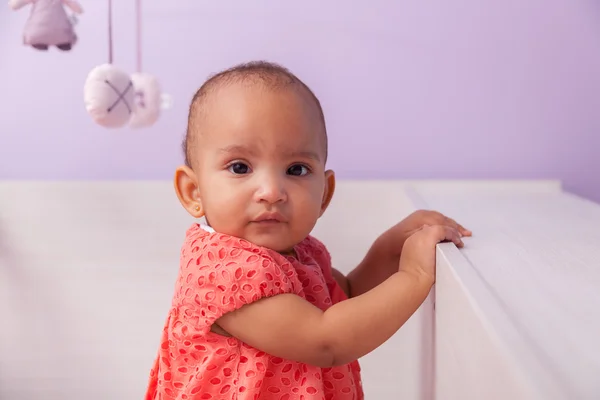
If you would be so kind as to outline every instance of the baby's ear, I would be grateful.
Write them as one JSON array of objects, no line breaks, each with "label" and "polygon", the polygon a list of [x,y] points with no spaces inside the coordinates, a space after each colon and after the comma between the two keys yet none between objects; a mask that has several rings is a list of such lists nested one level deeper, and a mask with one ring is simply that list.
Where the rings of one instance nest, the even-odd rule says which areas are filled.
[{"label": "baby's ear", "polygon": [[325,188],[322,201],[320,216],[323,214],[329,205],[333,196],[335,189],[335,176],[334,171],[328,169],[325,173]]},{"label": "baby's ear", "polygon": [[181,166],[176,169],[174,180],[174,185],[176,193],[182,205],[188,212],[191,215],[195,218],[201,218],[205,214],[201,203],[199,190],[196,176],[193,170],[186,166]]}]

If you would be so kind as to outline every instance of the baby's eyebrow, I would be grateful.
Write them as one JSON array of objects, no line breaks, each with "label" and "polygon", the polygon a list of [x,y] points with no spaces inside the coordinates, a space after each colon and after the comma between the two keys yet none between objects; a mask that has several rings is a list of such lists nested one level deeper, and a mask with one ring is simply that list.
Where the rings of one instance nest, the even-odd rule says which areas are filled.
[{"label": "baby's eyebrow", "polygon": [[219,152],[226,153],[235,153],[240,154],[238,153],[249,154],[254,154],[255,152],[248,148],[244,146],[238,145],[230,145],[219,149]]},{"label": "baby's eyebrow", "polygon": [[[257,153],[252,149],[244,146],[238,145],[230,145],[219,149],[219,153],[230,153],[241,154],[254,155]],[[312,159],[320,163],[321,158],[317,152],[311,151],[291,151],[283,153],[290,158],[299,158]]]},{"label": "baby's eyebrow", "polygon": [[317,152],[309,151],[295,151],[297,152],[293,152],[289,153],[289,156],[293,158],[305,158],[312,159],[318,162],[320,162],[320,157]]}]

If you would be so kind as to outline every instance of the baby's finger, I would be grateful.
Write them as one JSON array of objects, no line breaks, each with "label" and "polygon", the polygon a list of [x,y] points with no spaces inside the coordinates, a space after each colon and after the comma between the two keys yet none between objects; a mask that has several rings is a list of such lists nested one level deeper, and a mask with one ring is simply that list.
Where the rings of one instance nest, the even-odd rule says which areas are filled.
[{"label": "baby's finger", "polygon": [[462,226],[463,225],[458,224],[458,229],[461,234],[461,235],[466,236],[472,236],[472,231],[469,230]]},{"label": "baby's finger", "polygon": [[412,230],[407,233],[407,237],[409,237],[423,230],[424,230],[431,226],[429,225],[425,224],[420,227]]},{"label": "baby's finger", "polygon": [[448,220],[451,226],[457,229],[462,236],[472,236],[472,232],[464,227],[453,219],[452,218],[448,218]]},{"label": "baby's finger", "polygon": [[450,241],[454,243],[458,248],[460,248],[464,247],[464,244],[462,240],[462,236],[458,229],[454,228],[449,228],[450,232],[448,233],[451,237],[451,238],[447,240]]},{"label": "baby's finger", "polygon": [[449,226],[438,225],[430,228],[429,231],[432,236],[432,238],[436,243],[445,242],[443,241],[452,242],[459,248],[465,246],[461,239],[461,236],[457,229]]}]

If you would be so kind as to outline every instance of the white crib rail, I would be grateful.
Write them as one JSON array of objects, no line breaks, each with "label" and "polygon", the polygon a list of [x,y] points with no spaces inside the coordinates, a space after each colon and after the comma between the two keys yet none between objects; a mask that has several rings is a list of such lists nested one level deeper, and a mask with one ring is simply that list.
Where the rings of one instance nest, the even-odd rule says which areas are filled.
[{"label": "white crib rail", "polygon": [[460,251],[452,244],[441,244],[438,250],[438,275],[435,291],[436,299],[435,322],[435,368],[436,398],[442,400],[495,399],[590,400],[600,397],[600,206],[558,190],[457,190],[453,187],[438,187],[415,189],[426,204],[458,219],[475,232],[474,237],[466,240],[466,247]]}]

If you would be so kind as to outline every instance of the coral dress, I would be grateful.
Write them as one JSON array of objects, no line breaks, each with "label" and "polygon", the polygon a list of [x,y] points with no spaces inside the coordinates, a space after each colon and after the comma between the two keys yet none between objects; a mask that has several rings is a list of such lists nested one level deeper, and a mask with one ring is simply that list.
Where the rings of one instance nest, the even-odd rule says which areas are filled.
[{"label": "coral dress", "polygon": [[249,346],[232,337],[225,337],[210,331],[212,324],[221,316],[263,297],[286,293],[295,293],[323,310],[347,297],[332,276],[330,257],[324,245],[310,236],[295,247],[297,258],[285,256],[235,237],[205,231],[195,223],[187,232],[185,242],[182,248],[180,269],[172,305],[163,332],[159,351],[150,375],[146,400],[195,399],[299,399],[310,400],[335,399],[362,400],[363,395],[358,361],[332,368],[321,368],[272,356]]}]

